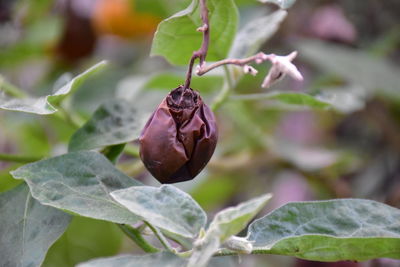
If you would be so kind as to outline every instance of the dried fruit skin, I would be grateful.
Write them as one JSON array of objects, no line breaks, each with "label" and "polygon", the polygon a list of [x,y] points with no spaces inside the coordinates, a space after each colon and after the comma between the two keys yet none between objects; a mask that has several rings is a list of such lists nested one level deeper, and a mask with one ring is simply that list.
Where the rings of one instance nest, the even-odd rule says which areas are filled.
[{"label": "dried fruit skin", "polygon": [[140,156],[144,164],[151,174],[161,183],[173,183],[185,181],[193,179],[206,165],[210,159],[215,149],[218,135],[216,121],[214,115],[210,109],[202,100],[199,94],[190,88],[185,89],[181,86],[171,91],[163,100],[147,122],[140,136]]}]

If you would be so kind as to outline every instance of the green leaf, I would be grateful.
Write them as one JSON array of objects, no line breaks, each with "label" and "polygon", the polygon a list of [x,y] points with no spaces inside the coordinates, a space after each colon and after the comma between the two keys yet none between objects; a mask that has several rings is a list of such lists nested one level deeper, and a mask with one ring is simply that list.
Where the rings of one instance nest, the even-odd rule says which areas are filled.
[{"label": "green leaf", "polygon": [[0,95],[0,109],[23,112],[32,113],[43,115],[51,114],[56,112],[57,110],[53,105],[58,103],[69,94],[74,93],[78,88],[88,77],[102,69],[106,66],[106,62],[102,61],[87,70],[74,78],[53,93],[53,94],[37,98],[32,97],[18,98],[10,98]]},{"label": "green leaf", "polygon": [[273,36],[278,29],[282,21],[286,18],[287,12],[283,10],[278,10],[274,12],[267,15],[263,12],[262,15],[251,20],[240,29],[234,40],[232,48],[229,54],[229,57],[234,58],[242,58],[247,57],[253,55],[258,52],[262,45],[269,39]]},{"label": "green leaf", "polygon": [[42,46],[25,41],[14,44],[14,45],[0,51],[0,67],[3,69],[13,67],[29,60],[41,58],[45,57],[45,49],[42,44]]},{"label": "green leaf", "polygon": [[[153,40],[151,51],[151,56],[158,55],[165,57],[170,63],[178,65],[187,65],[193,52],[200,48],[202,40],[202,33],[195,30],[203,24],[200,18],[198,0],[193,0],[189,7],[181,11],[166,19],[159,24]],[[238,21],[238,13],[237,8],[233,0],[227,0],[223,1],[217,0],[207,0],[207,6],[209,10],[210,42],[207,57],[207,61],[213,61],[220,60],[226,57],[236,32]]]},{"label": "green leaf", "polygon": [[120,250],[123,234],[115,224],[108,222],[86,218],[85,217],[75,216],[64,234],[56,242],[50,249],[47,254],[42,267],[51,267],[55,266],[60,267],[67,267],[74,266],[80,262],[86,261],[95,258],[115,255]]},{"label": "green leaf", "polygon": [[376,93],[400,99],[400,94],[397,86],[400,84],[399,67],[384,59],[374,57],[364,52],[337,45],[330,44],[318,41],[304,40],[295,43],[299,51],[299,55],[314,64],[321,70],[338,75],[354,85],[364,87],[367,92],[374,94]]},{"label": "green leaf", "polygon": [[274,91],[274,92],[255,94],[247,94],[232,96],[231,99],[244,101],[249,100],[273,100],[277,104],[283,104],[287,105],[303,107],[307,107],[315,109],[325,109],[330,107],[329,103],[318,99],[314,96],[302,93],[282,92]]},{"label": "green leaf", "polygon": [[0,195],[0,266],[40,266],[50,246],[60,237],[67,227],[70,221],[71,216],[63,212],[48,206],[44,206],[30,196],[29,190],[25,183]]},{"label": "green leaf", "polygon": [[150,254],[138,256],[130,255],[121,255],[113,257],[106,258],[102,258],[93,260],[79,264],[77,267],[106,267],[113,266],[126,267],[130,266],[151,267],[170,267],[185,266],[186,260],[175,255],[175,254],[168,252],[161,252],[163,253]]},{"label": "green leaf", "polygon": [[107,146],[125,143],[134,140],[138,138],[142,127],[144,123],[138,111],[127,101],[120,99],[113,99],[100,106],[94,113],[92,117],[79,129],[74,134],[71,138],[69,145],[69,151],[88,150],[100,148]]},{"label": "green leaf", "polygon": [[23,179],[28,183],[33,197],[43,204],[72,212],[87,217],[119,223],[130,224],[137,222],[138,218],[125,208],[113,200],[108,194],[112,191],[133,186],[138,186],[142,184],[117,170],[103,155],[93,151],[82,151],[80,152],[74,152],[22,166],[11,173],[15,179]]},{"label": "green leaf", "polygon": [[194,251],[189,261],[189,266],[206,266],[206,265],[212,256],[218,249],[220,245],[230,237],[240,232],[248,223],[260,210],[272,196],[271,194],[267,194],[240,204],[236,206],[225,209],[216,214],[213,220],[210,224],[205,234],[204,238],[199,241],[199,245],[194,247]]},{"label": "green leaf", "polygon": [[175,187],[171,185],[163,185],[158,188],[149,186],[133,187],[112,192],[111,195],[115,200],[126,207],[132,212],[155,226],[172,233],[185,237],[192,238],[196,237],[200,230],[206,223],[206,214],[197,203],[193,200],[191,196]]},{"label": "green leaf", "polygon": [[[29,60],[42,59],[49,55],[49,44],[55,44],[60,38],[60,34],[63,30],[62,19],[60,16],[49,15],[47,11],[49,7],[47,6],[45,16],[41,15],[39,19],[33,21],[28,18],[29,14],[24,17],[24,34],[19,37],[17,42],[13,41],[12,33],[10,35],[10,28],[14,31],[15,25],[11,26],[12,24],[3,23],[0,28],[0,36],[2,36],[2,48],[0,52],[0,68],[5,69],[10,68],[28,61]],[[46,2],[52,2],[47,0],[45,1],[40,1],[40,3]],[[34,5],[41,5],[38,1]],[[9,35],[10,37],[7,41]]]},{"label": "green leaf", "polygon": [[375,201],[356,199],[341,199],[339,200],[289,203],[275,210],[269,214],[253,222],[249,227],[248,240],[253,242],[254,248],[253,252],[273,254],[288,255],[310,260],[325,261],[338,261],[343,260],[364,261],[370,259],[382,257],[400,259],[400,210]]},{"label": "green leaf", "polygon": [[260,2],[265,3],[271,3],[277,5],[281,8],[283,9],[287,9],[294,5],[294,2],[295,4],[296,0],[259,0]]},{"label": "green leaf", "polygon": [[217,230],[220,241],[222,243],[229,238],[229,237],[238,233],[244,228],[246,227],[248,223],[272,197],[272,194],[267,194],[240,204],[234,207],[230,207],[225,209],[221,211],[216,214],[207,231],[207,232]]},{"label": "green leaf", "polygon": [[36,45],[41,48],[45,51],[44,45],[45,46],[52,42],[57,42],[61,36],[63,31],[63,27],[62,18],[58,16],[46,14],[46,16],[42,16],[41,18],[36,20],[32,23],[27,23],[27,27],[25,34],[23,38],[22,43],[28,43],[32,45]]}]

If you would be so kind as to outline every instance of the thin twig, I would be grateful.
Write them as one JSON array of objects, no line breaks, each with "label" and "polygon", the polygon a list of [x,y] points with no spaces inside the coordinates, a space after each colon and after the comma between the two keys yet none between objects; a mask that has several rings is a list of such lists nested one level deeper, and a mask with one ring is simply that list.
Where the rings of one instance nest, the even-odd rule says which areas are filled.
[{"label": "thin twig", "polygon": [[203,32],[203,38],[201,46],[199,50],[193,52],[193,54],[190,60],[185,82],[184,87],[185,89],[190,87],[194,62],[198,57],[200,60],[200,66],[204,65],[206,56],[207,54],[210,36],[209,37],[210,32],[210,28],[208,16],[208,9],[206,5],[206,0],[200,0],[201,17],[203,24],[204,25],[196,30]]},{"label": "thin twig", "polygon": [[138,230],[134,228],[127,225],[121,224],[117,224],[122,231],[132,240],[141,248],[146,252],[149,253],[155,253],[160,251],[159,249],[153,246],[146,241]]},{"label": "thin twig", "polygon": [[168,251],[176,254],[177,252],[173,247],[172,248],[168,241],[158,228],[154,227],[153,225],[146,221],[143,222],[152,230],[155,235],[159,240],[160,242]]},{"label": "thin twig", "polygon": [[270,59],[271,55],[268,55],[262,52],[247,58],[241,59],[226,59],[219,61],[216,62],[208,66],[202,65],[204,66],[198,66],[200,67],[196,70],[196,74],[200,76],[214,69],[223,65],[231,64],[232,65],[244,66],[252,62],[256,62],[258,64]]}]

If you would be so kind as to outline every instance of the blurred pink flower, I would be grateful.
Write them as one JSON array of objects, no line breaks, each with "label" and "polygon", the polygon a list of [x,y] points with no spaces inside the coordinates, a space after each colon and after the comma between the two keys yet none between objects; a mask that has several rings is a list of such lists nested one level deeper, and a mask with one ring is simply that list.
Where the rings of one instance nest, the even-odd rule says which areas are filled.
[{"label": "blurred pink flower", "polygon": [[327,5],[316,10],[309,22],[309,29],[312,34],[320,39],[338,41],[348,43],[353,43],[357,37],[357,33],[354,26],[351,23],[345,16],[342,9],[335,5]]},{"label": "blurred pink flower", "polygon": [[272,190],[274,197],[271,201],[270,208],[274,209],[279,207],[287,203],[291,202],[300,201],[304,201],[313,199],[313,195],[311,190],[306,180],[300,174],[293,172],[289,171],[285,171],[277,175],[276,180],[273,186]]}]

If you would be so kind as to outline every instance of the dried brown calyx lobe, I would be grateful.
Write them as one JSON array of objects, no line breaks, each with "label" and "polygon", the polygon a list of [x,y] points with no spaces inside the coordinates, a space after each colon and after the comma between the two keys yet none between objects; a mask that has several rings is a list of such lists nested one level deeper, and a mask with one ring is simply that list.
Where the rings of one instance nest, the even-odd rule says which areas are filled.
[{"label": "dried brown calyx lobe", "polygon": [[181,86],[170,92],[153,113],[142,131],[140,138],[140,156],[144,164],[151,174],[161,183],[173,183],[185,181],[193,179],[206,165],[210,159],[215,149],[218,135],[216,121],[213,113],[210,109],[202,100],[199,93],[190,88],[184,88]]}]

